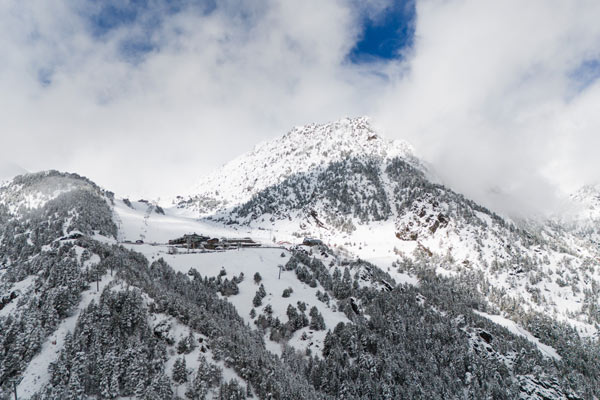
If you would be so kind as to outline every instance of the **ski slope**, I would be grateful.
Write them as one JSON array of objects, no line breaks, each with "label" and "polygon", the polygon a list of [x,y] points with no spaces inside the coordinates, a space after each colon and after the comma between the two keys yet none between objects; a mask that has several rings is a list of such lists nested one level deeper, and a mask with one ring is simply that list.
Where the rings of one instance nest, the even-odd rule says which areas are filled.
[{"label": "ski slope", "polygon": [[264,231],[255,232],[250,229],[234,228],[226,228],[221,225],[200,220],[187,216],[178,209],[164,209],[164,215],[156,211],[156,205],[139,201],[132,201],[130,208],[123,199],[115,200],[114,209],[114,218],[119,230],[118,238],[119,242],[141,240],[148,243],[168,243],[168,240],[177,238],[186,234],[195,233],[207,235],[213,237],[245,237],[250,236],[259,241],[268,239],[268,232]]}]

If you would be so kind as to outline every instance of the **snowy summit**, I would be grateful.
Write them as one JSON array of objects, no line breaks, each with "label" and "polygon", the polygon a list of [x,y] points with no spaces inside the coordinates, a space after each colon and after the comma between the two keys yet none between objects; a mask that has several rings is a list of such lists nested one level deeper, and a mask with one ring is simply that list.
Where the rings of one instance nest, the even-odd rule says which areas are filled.
[{"label": "snowy summit", "polygon": [[335,122],[323,124],[312,124],[296,127],[281,137],[259,145],[252,151],[235,159],[202,179],[190,189],[191,195],[178,197],[176,203],[202,216],[232,208],[249,200],[255,194],[269,187],[280,183],[289,177],[320,169],[326,168],[329,164],[351,158],[376,158],[381,160],[401,157],[418,166],[418,160],[414,157],[412,147],[407,142],[386,139],[372,128],[369,117],[345,118]]}]

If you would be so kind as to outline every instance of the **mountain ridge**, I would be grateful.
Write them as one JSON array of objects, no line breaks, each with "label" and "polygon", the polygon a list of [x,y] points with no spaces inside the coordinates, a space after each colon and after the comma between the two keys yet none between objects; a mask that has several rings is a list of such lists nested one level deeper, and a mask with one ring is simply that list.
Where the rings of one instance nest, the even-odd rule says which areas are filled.
[{"label": "mountain ridge", "polygon": [[[572,322],[585,335],[595,335],[598,319],[586,304],[596,301],[593,296],[584,301],[584,296],[600,278],[596,265],[600,258],[597,248],[574,230],[560,223],[506,219],[434,180],[412,151],[385,151],[385,146],[391,142],[368,139],[377,135],[364,118],[321,125],[308,125],[260,147],[264,149],[275,148],[274,153],[280,155],[286,152],[276,148],[288,137],[307,132],[311,136],[319,136],[321,130],[332,131],[334,126],[342,126],[336,140],[363,140],[375,142],[377,151],[366,150],[357,144],[354,152],[340,159],[327,160],[319,156],[319,149],[310,142],[299,148],[305,153],[303,167],[293,174],[265,165],[271,184],[260,189],[267,181],[249,190],[245,196],[235,197],[214,208],[201,219],[243,229],[268,231],[280,241],[293,242],[305,237],[319,238],[329,245],[377,265],[401,281],[412,281],[417,271],[403,268],[406,258],[414,262],[424,256],[436,260],[436,273],[468,280],[475,279],[489,301],[501,310],[517,314],[514,305]],[[252,155],[236,159],[223,170],[234,176],[249,176],[255,170]],[[177,207],[185,207],[190,203],[180,202]],[[310,159],[319,159],[320,163],[311,163]],[[594,269],[586,271],[591,263]],[[508,295],[509,301],[501,300]],[[410,148],[400,145],[403,150]]]},{"label": "mountain ridge", "polygon": [[[178,392],[191,399],[210,396],[300,399],[434,397],[463,398],[466,392],[474,398],[583,399],[599,397],[600,363],[597,334],[599,272],[597,251],[584,239],[559,226],[527,227],[509,221],[433,180],[419,161],[401,145],[392,151],[366,127],[360,127],[364,147],[348,155],[342,145],[333,161],[322,155],[324,147],[310,149],[320,153],[316,159],[299,147],[306,169],[290,174],[270,175],[246,193],[206,209],[210,217],[189,218],[200,209],[162,208],[151,202],[120,199],[81,176],[53,171],[20,177],[0,188],[0,288],[11,296],[0,298],[0,398],[9,397],[14,377],[24,378],[18,389],[28,398],[112,398],[129,395],[138,398],[176,398]],[[168,240],[194,231],[216,237],[251,237],[263,246],[253,249],[197,250],[169,245]],[[270,145],[261,146],[253,163],[237,163],[248,171],[264,161]],[[303,236],[322,238],[322,245],[302,246]],[[236,181],[223,186],[232,191],[248,178],[242,172]],[[340,136],[348,126],[358,119],[339,124]],[[279,159],[288,149],[271,154]],[[302,128],[289,135],[300,138]]]},{"label": "mountain ridge", "polygon": [[191,190],[192,194],[188,196],[179,196],[171,202],[194,212],[200,217],[241,204],[257,192],[280,182],[287,177],[354,156],[368,156],[382,158],[391,158],[400,156],[419,166],[424,168],[413,154],[413,148],[406,142],[388,140],[377,134],[371,126],[367,116],[357,118],[345,118],[335,122],[322,124],[311,124],[293,129],[280,137],[256,146],[254,150],[235,159],[200,180]]}]

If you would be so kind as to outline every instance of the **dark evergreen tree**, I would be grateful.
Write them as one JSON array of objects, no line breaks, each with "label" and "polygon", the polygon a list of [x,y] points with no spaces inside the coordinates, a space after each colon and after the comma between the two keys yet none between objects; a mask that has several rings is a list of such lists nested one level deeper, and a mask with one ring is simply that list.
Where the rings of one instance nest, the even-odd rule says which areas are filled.
[{"label": "dark evergreen tree", "polygon": [[323,317],[316,307],[314,305],[311,309],[309,314],[311,318],[310,319],[310,323],[309,325],[310,329],[317,330],[324,330],[325,328],[325,323]]},{"label": "dark evergreen tree", "polygon": [[179,357],[175,362],[173,368],[173,381],[178,384],[181,384],[187,382],[187,378],[188,372],[187,370],[185,357]]}]

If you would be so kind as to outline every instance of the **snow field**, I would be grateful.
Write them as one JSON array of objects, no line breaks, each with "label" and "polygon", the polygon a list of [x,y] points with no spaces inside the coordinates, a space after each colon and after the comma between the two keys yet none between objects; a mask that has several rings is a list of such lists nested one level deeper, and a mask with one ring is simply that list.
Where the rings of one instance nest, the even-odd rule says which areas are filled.
[{"label": "snow field", "polygon": [[[213,277],[219,275],[223,267],[227,273],[221,279],[231,279],[243,273],[245,278],[238,286],[240,293],[226,298],[234,305],[240,315],[250,326],[254,327],[254,321],[250,316],[250,312],[253,307],[252,301],[260,284],[256,284],[253,278],[256,271],[260,273],[267,295],[262,301],[262,305],[255,309],[258,316],[267,304],[271,305],[274,317],[279,317],[282,323],[288,320],[286,312],[289,305],[297,306],[297,302],[304,302],[307,308],[306,315],[313,305],[322,313],[327,328],[323,331],[314,331],[305,327],[295,332],[288,344],[303,352],[310,347],[313,352],[320,355],[327,329],[332,329],[340,322],[350,322],[342,312],[336,311],[316,299],[317,290],[326,291],[319,284],[315,289],[299,281],[294,271],[282,270],[279,280],[279,266],[285,266],[291,254],[285,249],[273,248],[248,248],[219,252],[167,254],[168,246],[163,246],[124,244],[128,248],[142,252],[150,261],[162,257],[174,270],[186,273],[192,268],[196,270],[203,276]],[[265,340],[268,349],[275,354],[281,355],[281,347],[279,343],[270,341],[267,334]],[[282,297],[283,290],[290,287],[294,290],[287,299]],[[304,332],[308,335],[308,340],[300,340]]]},{"label": "snow field", "polygon": [[238,231],[213,223],[203,222],[191,217],[186,217],[172,209],[165,209],[165,215],[159,214],[154,211],[147,213],[148,209],[153,206],[143,202],[131,202],[133,209],[128,206],[121,200],[115,200],[114,213],[115,222],[119,228],[119,241],[131,241],[142,240],[148,243],[166,243],[170,240],[191,233],[205,234],[214,237],[241,237],[252,236],[250,230],[242,230]]}]

